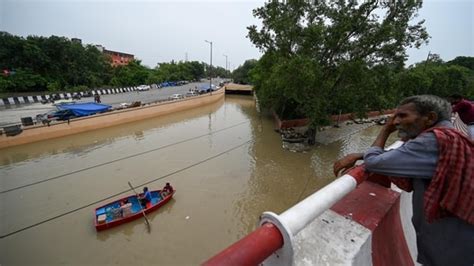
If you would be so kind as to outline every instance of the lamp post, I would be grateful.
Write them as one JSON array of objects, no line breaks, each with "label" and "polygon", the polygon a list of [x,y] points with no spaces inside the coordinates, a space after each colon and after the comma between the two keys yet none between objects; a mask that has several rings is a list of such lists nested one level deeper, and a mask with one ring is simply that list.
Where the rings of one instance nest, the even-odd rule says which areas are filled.
[{"label": "lamp post", "polygon": [[224,54],[223,55],[226,59],[226,66],[225,69],[227,73],[228,64],[227,61],[228,63],[228,56]]},{"label": "lamp post", "polygon": [[210,67],[209,71],[210,87],[210,91],[212,95],[212,41],[205,40],[205,42],[209,43],[210,45]]}]

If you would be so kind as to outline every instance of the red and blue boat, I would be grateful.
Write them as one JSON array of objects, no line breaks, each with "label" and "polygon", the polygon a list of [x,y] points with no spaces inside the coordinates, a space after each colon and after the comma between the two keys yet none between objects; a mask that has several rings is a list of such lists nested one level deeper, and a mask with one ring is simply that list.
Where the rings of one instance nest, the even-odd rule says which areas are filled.
[{"label": "red and blue boat", "polygon": [[[141,218],[143,218],[142,208],[136,194],[120,199],[102,206],[95,209],[94,216],[94,225],[97,231],[105,230]],[[168,194],[164,195],[161,190],[151,191],[152,201],[147,203],[146,208],[143,208],[143,211],[147,214],[156,210],[171,200],[175,192],[175,190]]]}]

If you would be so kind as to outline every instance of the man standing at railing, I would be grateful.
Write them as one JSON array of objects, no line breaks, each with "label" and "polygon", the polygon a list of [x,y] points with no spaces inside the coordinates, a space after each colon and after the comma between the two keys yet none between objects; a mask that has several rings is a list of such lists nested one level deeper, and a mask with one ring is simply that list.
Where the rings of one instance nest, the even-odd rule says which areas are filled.
[{"label": "man standing at railing", "polygon": [[[371,148],[364,154],[351,154],[341,159],[334,164],[334,172],[352,166],[356,160],[364,158],[366,172],[390,176],[391,181],[401,188],[407,191],[413,191],[413,215],[412,220],[416,233],[418,252],[417,262],[426,265],[474,265],[474,143],[454,129],[449,121],[451,114],[451,108],[448,102],[436,96],[428,95],[407,97],[400,104],[394,115],[381,130]],[[398,129],[398,136],[407,142],[396,150],[385,151],[384,146],[389,136]]]},{"label": "man standing at railing", "polygon": [[449,97],[450,100],[452,105],[453,111],[454,112],[458,113],[462,121],[467,125],[470,137],[474,140],[474,104],[473,104],[462,96],[458,94],[454,94]]}]

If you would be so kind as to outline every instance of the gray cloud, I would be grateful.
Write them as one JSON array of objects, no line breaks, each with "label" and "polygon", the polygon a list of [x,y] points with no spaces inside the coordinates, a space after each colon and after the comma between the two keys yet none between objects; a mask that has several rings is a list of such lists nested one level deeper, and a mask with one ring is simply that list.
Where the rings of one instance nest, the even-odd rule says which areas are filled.
[{"label": "gray cloud", "polygon": [[[213,40],[213,65],[225,67],[225,58],[223,54],[227,54],[232,68],[236,68],[246,60],[261,57],[258,49],[254,47],[246,37],[247,33],[246,27],[253,24],[260,25],[259,21],[252,16],[252,9],[261,6],[265,1],[162,1],[158,0],[136,1],[43,1],[3,0],[0,4],[0,30],[22,36],[32,35],[49,36],[53,35],[80,38],[85,44],[100,44],[109,49],[133,54],[146,65],[153,67],[159,62],[179,61],[185,59],[209,62],[209,44],[203,40]],[[473,23],[474,3],[468,0],[456,1],[438,1],[425,2],[419,17],[426,19],[426,26],[432,38],[429,44],[418,50],[410,49],[408,64],[414,63],[425,59],[429,51],[440,54],[442,59],[449,60],[459,55],[474,56],[474,39]]]}]

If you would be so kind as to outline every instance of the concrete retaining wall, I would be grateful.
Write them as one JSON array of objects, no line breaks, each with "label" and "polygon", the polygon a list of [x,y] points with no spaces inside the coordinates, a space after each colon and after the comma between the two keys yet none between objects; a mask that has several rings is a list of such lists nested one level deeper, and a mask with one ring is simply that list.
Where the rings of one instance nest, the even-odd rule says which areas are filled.
[{"label": "concrete retaining wall", "polygon": [[35,142],[84,132],[113,126],[159,116],[198,107],[219,101],[224,98],[224,90],[222,89],[211,93],[175,101],[171,101],[148,105],[140,107],[121,110],[101,114],[92,116],[74,119],[69,122],[55,123],[50,126],[36,125],[23,128],[23,132],[15,136],[7,136],[3,133],[0,137],[0,149],[13,146]]},{"label": "concrete retaining wall", "polygon": [[[272,112],[274,119],[275,125],[275,129],[280,130],[278,129],[283,129],[295,127],[301,127],[309,125],[310,120],[307,118],[296,119],[290,120],[281,120],[278,115],[274,112]],[[352,113],[345,113],[347,114],[336,115],[332,115],[330,118],[332,122],[343,122],[355,119],[356,115]],[[377,111],[373,111],[366,113],[367,117],[371,118],[372,117],[376,117],[382,115],[392,114],[396,109],[389,109],[391,110]]]}]

